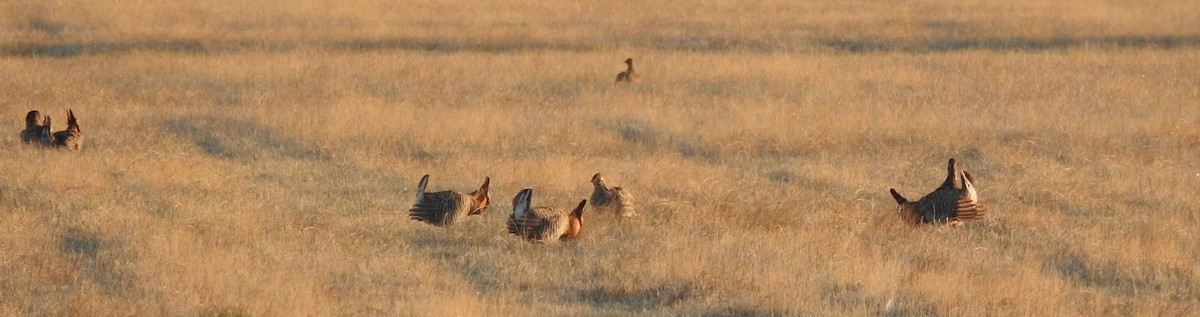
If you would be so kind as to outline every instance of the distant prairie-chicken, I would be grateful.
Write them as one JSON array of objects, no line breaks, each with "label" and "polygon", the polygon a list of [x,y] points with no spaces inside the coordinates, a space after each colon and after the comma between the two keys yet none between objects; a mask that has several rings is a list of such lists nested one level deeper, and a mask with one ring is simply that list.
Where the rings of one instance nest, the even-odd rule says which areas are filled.
[{"label": "distant prairie-chicken", "polygon": [[491,177],[486,178],[482,186],[476,191],[466,194],[449,190],[430,193],[426,192],[429,175],[425,175],[421,179],[416,192],[414,205],[409,211],[410,218],[439,226],[449,226],[466,220],[467,216],[483,214],[487,211],[491,196],[488,190]]},{"label": "distant prairie-chicken", "polygon": [[532,188],[525,188],[513,198],[513,212],[510,216],[507,225],[508,232],[519,236],[532,242],[541,243],[552,243],[562,239],[575,239],[579,236],[582,226],[582,216],[587,200],[582,200],[572,211],[545,207],[531,207]]},{"label": "distant prairie-chicken", "polygon": [[986,212],[985,206],[980,202],[975,185],[975,180],[969,172],[959,169],[955,160],[951,158],[948,163],[946,179],[939,187],[929,194],[914,202],[905,198],[894,189],[890,189],[890,193],[897,202],[902,216],[909,222],[914,224],[933,223],[950,223],[955,224],[982,219]]},{"label": "distant prairie-chicken", "polygon": [[616,214],[625,217],[631,217],[636,215],[633,196],[626,190],[620,187],[610,187],[606,185],[605,180],[599,172],[592,177],[591,181],[594,186],[594,190],[591,196],[591,207],[598,213],[607,213]]},{"label": "distant prairie-chicken", "polygon": [[48,115],[43,117],[38,110],[32,110],[27,113],[26,120],[26,126],[20,135],[23,143],[44,146],[52,146],[54,143],[53,136],[51,132],[51,120]]},{"label": "distant prairie-chicken", "polygon": [[633,83],[640,82],[641,78],[639,74],[634,71],[633,61],[632,58],[627,58],[624,62],[627,66],[627,70],[622,72],[617,75],[616,82],[619,83],[624,82],[629,83]]},{"label": "distant prairie-chicken", "polygon": [[53,143],[56,148],[65,148],[71,150],[79,150],[83,144],[83,139],[77,119],[73,113],[69,108],[68,113],[68,126],[65,130],[53,133]]}]

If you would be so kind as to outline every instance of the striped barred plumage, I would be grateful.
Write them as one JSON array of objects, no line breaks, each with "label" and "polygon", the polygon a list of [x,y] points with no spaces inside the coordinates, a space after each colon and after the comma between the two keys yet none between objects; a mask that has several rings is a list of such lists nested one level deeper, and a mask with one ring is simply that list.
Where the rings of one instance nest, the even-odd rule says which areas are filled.
[{"label": "striped barred plumage", "polygon": [[596,173],[591,180],[594,186],[594,190],[591,196],[591,207],[598,213],[607,213],[616,214],[625,217],[631,217],[636,215],[634,200],[631,194],[626,190],[620,187],[611,187],[607,186],[604,179],[600,173]]},{"label": "striped barred plumage", "polygon": [[490,178],[486,178],[482,186],[476,191],[466,194],[450,190],[430,193],[426,192],[429,179],[429,175],[424,175],[420,181],[416,194],[414,205],[409,211],[409,218],[440,226],[448,226],[465,221],[468,216],[482,214],[487,211],[491,196],[488,190]]},{"label": "striped barred plumage", "polygon": [[513,211],[507,222],[508,232],[519,236],[532,242],[543,243],[552,243],[562,239],[576,239],[581,231],[583,210],[587,200],[582,200],[572,211],[545,207],[531,207],[532,188],[525,188],[513,198]]},{"label": "striped barred plumage", "polygon": [[914,224],[933,223],[950,223],[954,224],[982,219],[986,213],[986,209],[980,201],[975,186],[975,180],[969,172],[959,169],[955,160],[951,158],[948,163],[946,179],[939,187],[929,194],[914,202],[910,201],[905,198],[894,189],[890,189],[890,193],[897,202],[902,215],[907,221]]}]

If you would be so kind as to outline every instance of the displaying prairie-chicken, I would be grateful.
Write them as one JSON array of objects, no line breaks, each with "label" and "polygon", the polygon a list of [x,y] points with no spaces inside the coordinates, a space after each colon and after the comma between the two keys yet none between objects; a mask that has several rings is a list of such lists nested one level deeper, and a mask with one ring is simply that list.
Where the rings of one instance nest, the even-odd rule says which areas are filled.
[{"label": "displaying prairie-chicken", "polygon": [[622,72],[617,75],[616,82],[619,83],[623,82],[630,83],[635,83],[641,81],[641,76],[634,71],[633,62],[632,58],[627,58],[624,62],[627,66],[627,70]]},{"label": "displaying prairie-chicken", "polygon": [[582,200],[572,211],[545,207],[531,207],[532,188],[525,188],[513,198],[513,212],[510,216],[507,225],[508,232],[512,233],[532,242],[543,243],[552,243],[562,239],[576,239],[581,231],[583,210],[587,200]]},{"label": "displaying prairie-chicken", "polygon": [[913,224],[934,223],[955,223],[953,224],[983,219],[986,209],[980,202],[975,185],[975,180],[969,172],[959,169],[955,160],[951,158],[948,163],[946,179],[939,187],[929,194],[914,202],[905,198],[894,189],[890,189],[890,193],[899,205],[900,212],[905,219]]},{"label": "displaying prairie-chicken", "polygon": [[491,196],[488,190],[490,181],[490,177],[485,178],[483,185],[476,191],[466,194],[449,190],[430,193],[426,192],[429,175],[425,175],[421,179],[418,186],[413,207],[409,211],[410,218],[439,226],[449,226],[466,220],[468,216],[482,214],[487,211]]},{"label": "displaying prairie-chicken", "polygon": [[43,117],[38,110],[32,110],[27,113],[26,120],[26,127],[20,134],[22,142],[26,144],[31,144],[45,146],[52,146],[54,142],[51,130],[51,120],[48,115]]},{"label": "displaying prairie-chicken", "polygon": [[611,187],[607,186],[604,179],[600,173],[596,173],[592,178],[591,181],[594,186],[594,190],[591,196],[591,207],[599,213],[610,213],[619,215],[623,217],[631,217],[636,215],[633,197],[628,191],[620,187]]},{"label": "displaying prairie-chicken", "polygon": [[72,150],[79,150],[83,144],[83,136],[81,133],[77,118],[74,116],[73,111],[69,109],[68,112],[68,126],[65,130],[53,133],[52,137],[54,146],[57,148],[64,148]]}]

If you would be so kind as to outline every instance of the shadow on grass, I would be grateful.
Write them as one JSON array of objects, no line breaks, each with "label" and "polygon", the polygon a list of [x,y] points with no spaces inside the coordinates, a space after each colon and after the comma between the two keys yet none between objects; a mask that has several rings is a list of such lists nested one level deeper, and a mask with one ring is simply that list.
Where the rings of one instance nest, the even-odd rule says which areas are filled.
[{"label": "shadow on grass", "polygon": [[1195,277],[1190,272],[1190,268],[1173,268],[1143,273],[1134,272],[1115,263],[1095,260],[1076,252],[1070,251],[1062,253],[1057,257],[1044,263],[1043,267],[1045,271],[1057,273],[1063,280],[1087,287],[1136,298],[1150,296],[1168,298],[1172,301],[1182,303],[1191,302],[1200,297],[1200,289],[1193,284]]},{"label": "shadow on grass", "polygon": [[1146,280],[1135,278],[1127,274],[1118,266],[1112,263],[1104,264],[1091,263],[1083,256],[1071,253],[1065,253],[1046,264],[1046,269],[1057,273],[1065,280],[1074,282],[1091,287],[1102,288],[1121,293],[1131,293],[1139,290],[1152,289],[1159,290],[1160,286]]},{"label": "shadow on grass", "polygon": [[642,289],[627,289],[598,287],[577,291],[577,300],[598,307],[605,307],[616,306],[636,311],[666,308],[672,307],[692,299],[703,296],[704,291],[699,287],[691,283],[681,283],[669,285],[663,285]]},{"label": "shadow on grass", "polygon": [[[678,282],[658,285],[653,287],[638,289],[631,289],[607,287],[597,287],[576,291],[574,300],[602,309],[609,308],[615,308],[631,312],[641,312],[667,310],[678,308],[688,311],[686,307],[688,302],[706,302],[712,298],[711,291],[698,284],[690,282]],[[700,312],[685,312],[699,316],[787,316],[796,314],[786,312],[750,307],[736,307],[732,306],[716,308]]]},{"label": "shadow on grass", "polygon": [[1134,48],[1179,49],[1200,47],[1200,35],[1123,35],[1080,37],[1046,37],[937,38],[921,41],[910,41],[885,38],[855,37],[801,38],[774,40],[762,40],[720,36],[647,36],[624,39],[598,39],[594,41],[562,41],[531,39],[521,39],[503,42],[461,38],[406,37],[380,38],[355,38],[335,40],[220,40],[160,39],[129,41],[104,41],[61,43],[25,43],[0,46],[0,54],[21,57],[51,57],[64,58],[85,55],[119,54],[138,51],[154,51],[196,54],[220,54],[250,51],[285,52],[316,49],[321,50],[362,52],[385,51],[420,51],[442,53],[470,52],[499,53],[530,51],[596,51],[605,47],[624,46],[683,51],[706,52],[723,52],[740,51],[770,53],[781,52],[809,52],[826,49],[852,53],[897,52],[941,52],[971,50],[996,51],[1042,51],[1078,48]]},{"label": "shadow on grass", "polygon": [[1079,48],[1103,48],[1107,49],[1120,48],[1124,49],[1135,48],[1176,49],[1200,47],[1200,35],[1155,36],[1151,35],[1146,36],[1124,35],[1118,36],[1071,37],[1035,38],[1027,37],[955,38],[943,38],[914,42],[907,42],[878,38],[830,38],[819,41],[825,46],[842,51],[854,53],[889,52],[944,52],[969,50],[992,51],[1046,51]]},{"label": "shadow on grass", "polygon": [[135,281],[135,277],[133,273],[121,267],[120,263],[129,263],[133,262],[123,250],[114,246],[112,242],[103,240],[96,235],[76,228],[69,228],[61,240],[61,249],[67,256],[72,258],[78,270],[97,284],[108,294],[120,295],[133,288]]},{"label": "shadow on grass", "polygon": [[904,296],[900,294],[894,294],[890,296],[882,296],[875,294],[867,294],[858,284],[830,284],[821,288],[821,295],[824,302],[832,304],[838,308],[850,310],[862,309],[870,311],[877,311],[879,316],[897,317],[902,316],[940,316],[939,312],[933,304],[914,296]]},{"label": "shadow on grass", "polygon": [[230,118],[177,118],[170,119],[164,123],[167,129],[178,136],[189,140],[197,145],[205,152],[215,157],[239,160],[254,160],[264,157],[280,157],[320,161],[330,160],[331,156],[318,149],[307,147],[294,139],[280,135],[271,128],[246,119]]},{"label": "shadow on grass", "polygon": [[18,184],[0,184],[0,207],[15,210],[22,207],[28,210],[38,210],[52,206],[58,198],[55,191],[45,184],[31,183],[22,183]]},{"label": "shadow on grass", "polygon": [[651,123],[643,120],[631,119],[608,124],[609,128],[615,130],[621,137],[626,142],[643,146],[650,149],[659,149],[675,152],[685,157],[697,159],[710,163],[720,163],[724,159],[718,151],[702,144],[697,136],[684,136],[674,135],[661,131]]},{"label": "shadow on grass", "polygon": [[255,316],[248,312],[245,308],[239,307],[235,307],[213,306],[214,307],[209,307],[199,312],[196,316],[205,317],[244,317]]},{"label": "shadow on grass", "polygon": [[703,317],[748,317],[771,316],[794,316],[798,313],[767,310],[760,310],[752,308],[738,307],[730,307],[728,308],[723,308],[705,312],[699,315]]},{"label": "shadow on grass", "polygon": [[321,50],[362,52],[381,51],[421,51],[442,53],[473,52],[497,53],[527,51],[590,51],[599,48],[591,44],[560,43],[534,40],[510,42],[493,42],[465,39],[408,37],[402,38],[326,40],[319,41],[307,40],[221,40],[207,41],[183,39],[172,39],[129,41],[104,41],[69,43],[35,44],[21,44],[11,45],[0,48],[0,54],[11,56],[28,57],[51,57],[64,58],[85,55],[100,55],[119,54],[140,51],[154,51],[193,54],[220,54],[250,51],[285,52],[316,49]]}]

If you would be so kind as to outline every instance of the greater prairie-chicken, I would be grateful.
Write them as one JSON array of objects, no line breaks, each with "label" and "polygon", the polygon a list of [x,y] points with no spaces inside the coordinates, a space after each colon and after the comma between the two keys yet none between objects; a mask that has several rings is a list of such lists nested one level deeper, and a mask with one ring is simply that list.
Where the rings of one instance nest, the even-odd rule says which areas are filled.
[{"label": "greater prairie-chicken", "polygon": [[45,146],[52,146],[54,142],[51,130],[51,120],[48,115],[43,117],[38,110],[32,110],[27,113],[26,120],[26,127],[20,134],[22,142],[26,144],[31,144]]},{"label": "greater prairie-chicken", "polygon": [[635,83],[641,81],[641,76],[634,71],[633,62],[632,58],[627,58],[624,62],[627,66],[627,70],[622,72],[617,75],[616,82],[619,83],[623,82],[630,83]]},{"label": "greater prairie-chicken", "polygon": [[582,200],[572,211],[545,207],[531,207],[532,188],[525,188],[513,198],[513,212],[510,216],[507,225],[508,232],[519,236],[532,242],[543,243],[552,243],[562,239],[575,239],[579,236],[582,226],[582,216],[587,200]]},{"label": "greater prairie-chicken", "polygon": [[591,181],[594,186],[594,190],[591,196],[591,206],[598,213],[607,213],[616,214],[625,217],[631,217],[636,215],[633,197],[628,191],[620,187],[610,187],[606,185],[605,180],[599,172],[592,177]]},{"label": "greater prairie-chicken", "polygon": [[933,223],[950,223],[954,224],[982,219],[986,213],[986,209],[979,199],[975,184],[975,180],[969,172],[959,169],[955,160],[950,158],[947,169],[947,175],[943,183],[931,193],[914,202],[905,198],[894,189],[890,189],[890,193],[897,202],[902,216],[909,222],[914,224]]},{"label": "greater prairie-chicken", "polygon": [[73,113],[69,108],[68,113],[68,126],[65,130],[53,133],[53,143],[56,148],[65,148],[71,150],[78,150],[82,147],[83,139],[77,119]]},{"label": "greater prairie-chicken", "polygon": [[468,216],[482,214],[487,211],[491,197],[488,191],[490,181],[490,177],[485,178],[483,185],[476,191],[466,194],[449,190],[430,193],[426,192],[429,175],[425,175],[421,179],[416,192],[414,205],[409,211],[410,218],[439,226],[449,226],[466,220]]}]

